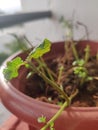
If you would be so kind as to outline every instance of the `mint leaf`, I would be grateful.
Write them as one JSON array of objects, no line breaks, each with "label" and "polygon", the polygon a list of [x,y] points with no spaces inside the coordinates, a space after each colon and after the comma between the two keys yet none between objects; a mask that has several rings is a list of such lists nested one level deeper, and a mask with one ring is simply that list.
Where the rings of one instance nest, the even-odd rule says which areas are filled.
[{"label": "mint leaf", "polygon": [[19,57],[17,57],[11,61],[7,62],[7,66],[3,71],[4,76],[6,80],[12,80],[10,79],[14,78],[18,76],[18,71],[21,65],[23,65],[23,60]]},{"label": "mint leaf", "polygon": [[32,50],[34,51],[30,51],[32,52],[28,55],[32,58],[36,58],[35,59],[39,58],[45,54],[46,53],[50,51],[51,43],[48,39],[45,39],[42,44],[41,44],[37,47]]}]

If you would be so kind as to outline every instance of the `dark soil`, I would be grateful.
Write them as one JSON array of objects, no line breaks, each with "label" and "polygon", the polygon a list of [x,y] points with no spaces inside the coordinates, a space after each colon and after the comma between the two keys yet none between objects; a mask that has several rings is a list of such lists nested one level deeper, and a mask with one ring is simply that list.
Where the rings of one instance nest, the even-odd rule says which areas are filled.
[{"label": "dark soil", "polygon": [[[55,82],[59,83],[57,84],[62,84],[63,88],[63,89],[67,94],[69,97],[78,87],[79,92],[76,97],[72,100],[71,106],[80,107],[89,107],[98,106],[98,61],[96,61],[96,57],[90,57],[88,62],[87,63],[85,67],[86,67],[88,71],[88,75],[93,77],[93,80],[89,81],[87,81],[80,86],[80,78],[79,78],[73,73],[73,69],[72,62],[74,61],[74,57],[72,53],[73,52],[70,52],[62,57],[60,56],[54,59],[51,59],[47,61],[47,63],[48,67],[52,69],[52,71],[57,75],[54,77],[55,81]],[[34,74],[28,79],[27,80],[26,88],[25,93],[29,96],[41,101],[49,103],[54,104],[60,105],[61,104],[65,101],[61,95],[56,91],[48,84],[43,81],[43,79],[36,74]],[[59,81],[58,78],[58,74],[59,68],[62,64],[64,67],[64,69],[61,77]],[[84,58],[84,55],[79,54],[80,58]]]}]

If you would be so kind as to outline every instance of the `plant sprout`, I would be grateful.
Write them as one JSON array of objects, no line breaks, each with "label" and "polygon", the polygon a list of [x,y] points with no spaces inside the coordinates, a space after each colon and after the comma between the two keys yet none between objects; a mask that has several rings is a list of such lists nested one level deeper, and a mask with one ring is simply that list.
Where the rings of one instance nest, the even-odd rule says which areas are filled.
[{"label": "plant sprout", "polygon": [[41,123],[46,123],[46,117],[42,115],[41,117],[38,117],[38,122]]},{"label": "plant sprout", "polygon": [[81,59],[73,62],[73,66],[75,66],[74,69],[74,74],[78,76],[81,80],[80,81],[80,85],[84,85],[82,84],[86,81],[89,81],[93,79],[92,77],[88,75],[88,71],[86,67],[84,66],[85,64],[85,60]]}]

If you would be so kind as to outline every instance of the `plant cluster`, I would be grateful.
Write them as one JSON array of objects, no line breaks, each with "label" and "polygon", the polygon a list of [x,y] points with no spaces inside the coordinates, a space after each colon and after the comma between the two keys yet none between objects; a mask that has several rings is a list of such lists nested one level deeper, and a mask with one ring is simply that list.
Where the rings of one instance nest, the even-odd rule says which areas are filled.
[{"label": "plant cluster", "polygon": [[[52,61],[55,66],[55,68],[56,69],[52,70],[52,66],[49,66],[43,57],[43,55],[51,51],[51,42],[47,39],[45,39],[42,43],[29,52],[27,57],[24,61],[19,57],[17,57],[11,61],[8,62],[6,67],[3,71],[5,78],[8,81],[18,76],[20,67],[23,66],[30,70],[26,78],[29,81],[28,79],[30,79],[36,75],[41,78],[41,83],[40,81],[39,90],[42,86],[42,89],[45,89],[45,92],[49,90],[51,90],[53,95],[55,92],[58,99],[56,102],[57,105],[60,105],[60,108],[56,114],[47,122],[46,123],[46,119],[45,115],[38,118],[38,122],[40,123],[44,123],[45,124],[41,130],[45,130],[49,127],[51,130],[55,130],[54,125],[55,120],[59,117],[62,112],[66,107],[70,106],[73,101],[73,100],[80,92],[83,89],[92,93],[96,90],[98,90],[97,88],[98,80],[98,76],[97,78],[98,70],[96,73],[96,69],[91,67],[96,65],[98,68],[98,54],[96,54],[96,56],[92,58],[90,54],[90,49],[89,45],[87,45],[84,51],[85,52],[83,56],[82,56],[79,54],[78,53],[74,41],[66,41],[65,46],[65,52],[63,56],[58,57]],[[53,99],[53,97],[47,94],[47,100],[51,103]],[[43,84],[41,84],[42,82],[43,80]],[[34,60],[34,62],[31,61]],[[93,83],[93,88],[92,86]],[[46,85],[47,87],[44,86]],[[93,64],[92,62],[93,60]]]},{"label": "plant cluster", "polygon": [[[50,51],[51,51],[51,46],[52,46],[51,42],[47,39],[46,39],[39,45],[31,50],[30,51],[27,56],[25,60],[23,60],[19,57],[14,58],[13,60],[8,62],[6,67],[3,71],[6,80],[8,81],[12,79],[17,77],[19,74],[19,69],[23,66],[29,70],[29,71],[26,77],[27,83],[27,88],[29,88],[28,84],[32,87],[31,83],[35,85],[32,89],[33,95],[31,92],[30,96],[39,100],[46,102],[55,104],[60,106],[60,108],[56,114],[48,121],[47,122],[47,118],[44,114],[38,118],[38,122],[40,123],[44,123],[43,129],[42,127],[41,130],[45,130],[50,127],[50,130],[55,130],[54,125],[55,127],[55,121],[61,114],[63,110],[67,107],[72,105],[73,103],[75,106],[74,101],[83,96],[81,95],[87,93],[89,94],[87,95],[91,97],[87,100],[92,100],[94,92],[95,92],[96,96],[98,96],[98,87],[97,89],[98,83],[98,69],[97,71],[98,65],[98,52],[95,57],[90,54],[91,49],[89,45],[88,44],[85,48],[81,55],[81,53],[77,51],[76,44],[80,41],[76,42],[73,39],[73,22],[62,19],[64,26],[66,26],[68,31],[66,35],[67,40],[66,41],[64,46],[64,50],[65,50],[63,55],[58,57],[52,58],[50,58],[49,62],[48,60],[44,58],[44,55]],[[77,22],[77,24],[83,26],[85,29],[85,31],[88,38],[88,32],[87,27],[83,24],[79,22]],[[91,103],[93,104],[86,104],[86,106],[97,106],[95,102]],[[35,79],[38,79],[37,84],[34,84]],[[81,107],[81,103],[77,105]],[[37,92],[36,90],[35,92],[35,88],[39,91]],[[81,91],[83,92],[85,93],[81,93]]]}]

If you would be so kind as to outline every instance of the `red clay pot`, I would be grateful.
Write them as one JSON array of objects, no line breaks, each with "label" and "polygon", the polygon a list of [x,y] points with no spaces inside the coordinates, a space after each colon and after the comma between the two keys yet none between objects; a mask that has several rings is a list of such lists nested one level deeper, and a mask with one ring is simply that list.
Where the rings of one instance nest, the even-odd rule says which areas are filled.
[{"label": "red clay pot", "polygon": [[[38,101],[34,100],[36,99],[31,98],[23,93],[24,92],[25,84],[25,78],[27,71],[26,69],[22,68],[21,68],[19,76],[11,81],[12,82],[6,82],[2,73],[2,71],[5,66],[6,62],[10,60],[16,56],[16,55],[13,56],[7,59],[1,67],[0,74],[0,93],[1,99],[3,103],[6,107],[9,110],[14,114],[20,119],[28,123],[30,130],[41,130],[39,129],[43,126],[37,122],[38,117],[39,117],[42,115],[46,116],[48,121],[58,110],[59,108],[59,106],[54,105]],[[62,114],[55,122],[55,130],[98,130],[98,107],[70,107],[66,109],[65,109]],[[45,55],[46,58],[51,56],[54,57],[60,54],[63,54],[64,52],[64,44],[63,42],[59,42],[52,45],[52,51]],[[79,51],[83,50],[86,44],[89,44],[91,47],[92,51],[91,51],[93,55],[98,51],[98,44],[97,42],[87,41],[81,41],[77,46],[77,49],[78,47]],[[23,59],[26,58],[26,54],[22,53],[17,55],[21,56]]]}]

